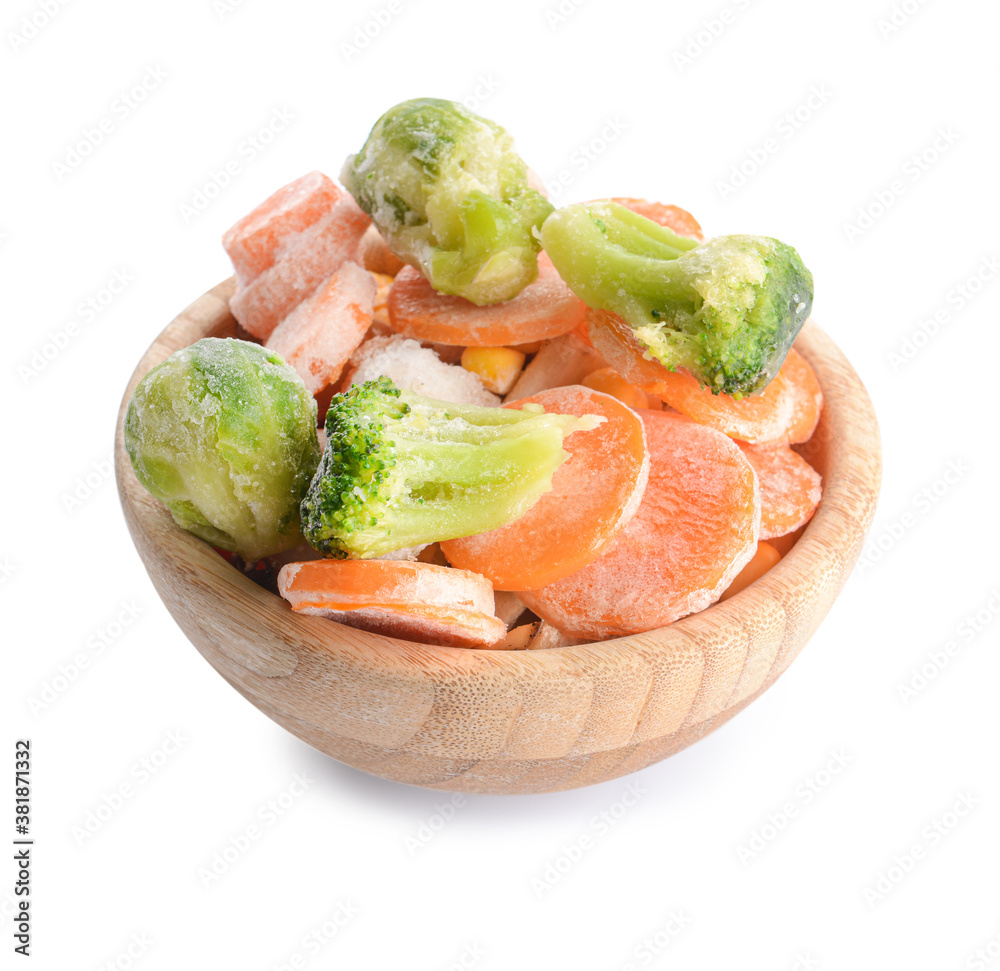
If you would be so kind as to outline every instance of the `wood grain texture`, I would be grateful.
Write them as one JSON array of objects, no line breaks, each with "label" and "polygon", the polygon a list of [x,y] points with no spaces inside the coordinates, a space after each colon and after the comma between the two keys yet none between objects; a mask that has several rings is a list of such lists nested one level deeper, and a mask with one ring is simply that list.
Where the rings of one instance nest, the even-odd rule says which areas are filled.
[{"label": "wood grain texture", "polygon": [[284,601],[253,583],[197,538],[177,527],[166,511],[138,484],[123,446],[122,415],[134,386],[153,365],[203,336],[234,336],[235,324],[227,305],[235,283],[230,279],[199,298],[162,332],[139,363],[124,396],[116,436],[116,471],[121,502],[135,545],[157,590],[178,624],[212,666],[246,698],[286,729],[327,754],[365,771],[401,782],[449,790],[500,793],[556,791],[600,782],[637,770],[673,754],[715,729],[764,692],[794,659],[828,611],[857,559],[874,511],[880,483],[881,460],[877,422],[865,388],[836,346],[814,323],[807,324],[796,345],[816,370],[825,394],[825,409],[814,437],[798,449],[824,475],[824,500],[799,541],[776,567],[737,596],[659,630],[599,643],[539,651],[478,651],[422,645],[363,632],[319,618],[295,615]]}]

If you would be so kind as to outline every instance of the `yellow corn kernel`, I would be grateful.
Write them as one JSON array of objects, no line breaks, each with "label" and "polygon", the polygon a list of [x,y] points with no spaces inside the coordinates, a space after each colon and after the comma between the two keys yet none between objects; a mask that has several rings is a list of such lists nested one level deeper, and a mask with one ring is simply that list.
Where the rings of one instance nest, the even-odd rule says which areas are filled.
[{"label": "yellow corn kernel", "polygon": [[626,381],[618,372],[611,368],[603,368],[590,373],[580,382],[585,386],[597,391],[608,394],[616,398],[631,408],[650,408],[650,403],[646,394],[638,387]]},{"label": "yellow corn kernel", "polygon": [[468,347],[462,352],[461,363],[462,367],[478,375],[486,389],[498,395],[505,395],[511,388],[519,376],[525,360],[525,354],[520,351],[506,347]]}]

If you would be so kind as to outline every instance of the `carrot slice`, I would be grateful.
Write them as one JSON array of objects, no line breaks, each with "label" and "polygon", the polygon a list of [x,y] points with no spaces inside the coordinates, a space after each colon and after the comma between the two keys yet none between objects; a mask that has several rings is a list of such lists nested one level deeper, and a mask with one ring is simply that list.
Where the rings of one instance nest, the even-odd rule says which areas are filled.
[{"label": "carrot slice", "polygon": [[354,627],[387,635],[426,643],[475,648],[489,648],[502,642],[507,633],[506,625],[494,615],[492,588],[486,579],[475,574],[427,563],[396,560],[314,560],[287,564],[278,573],[278,590],[296,612],[325,617]]},{"label": "carrot slice", "polygon": [[273,331],[265,346],[279,354],[297,371],[312,394],[316,395],[338,379],[343,368],[371,325],[376,288],[374,276],[349,260],[344,263],[315,293],[297,306]]},{"label": "carrot slice", "polygon": [[627,208],[638,214],[667,228],[677,234],[695,238],[699,241],[703,240],[702,228],[696,219],[687,211],[677,206],[648,201],[643,199],[618,197],[610,200]]},{"label": "carrot slice", "polygon": [[519,593],[531,610],[563,632],[587,639],[605,638],[652,630],[714,603],[755,553],[759,536],[760,504],[756,475],[737,445],[723,434],[674,413],[642,411],[641,416],[646,432],[651,464],[649,479],[640,507],[613,545],[601,556],[576,573],[541,589]]},{"label": "carrot slice", "polygon": [[783,536],[796,530],[811,518],[821,498],[821,477],[800,455],[787,446],[757,446],[741,443],[740,447],[757,473],[761,490],[762,517],[761,538],[765,540]]},{"label": "carrot slice", "polygon": [[239,286],[244,287],[275,262],[275,256],[280,247],[294,235],[303,231],[328,214],[339,197],[344,193],[323,172],[313,171],[281,188],[239,221],[224,234],[222,242],[233,264]]},{"label": "carrot slice", "polygon": [[646,394],[642,389],[626,381],[618,372],[611,368],[600,368],[585,376],[581,383],[585,386],[611,395],[633,409],[650,408],[650,403]]},{"label": "carrot slice", "polygon": [[804,442],[810,438],[819,420],[823,398],[818,380],[810,365],[793,347],[789,352],[779,372],[761,392],[738,399],[702,388],[697,379],[684,370],[671,371],[657,361],[643,357],[645,350],[620,316],[600,310],[587,309],[588,328],[594,345],[604,356],[609,364],[631,382],[702,424],[715,428],[733,438],[755,444],[788,444]]},{"label": "carrot slice", "polygon": [[779,537],[773,537],[769,540],[769,544],[783,557],[787,556],[804,532],[805,526]]},{"label": "carrot slice", "polygon": [[567,333],[583,325],[585,305],[562,281],[548,257],[543,252],[539,257],[539,277],[513,299],[497,304],[480,307],[460,297],[438,293],[418,270],[408,265],[400,271],[390,289],[388,307],[391,324],[398,332],[417,339],[462,346],[501,346],[546,339]]},{"label": "carrot slice", "polygon": [[720,601],[724,601],[744,589],[763,575],[781,560],[781,554],[767,542],[759,542],[755,554],[751,560],[735,578],[720,598]]},{"label": "carrot slice", "polygon": [[251,335],[265,341],[280,321],[304,299],[310,295],[346,260],[354,258],[361,237],[371,221],[348,194],[337,190],[340,194],[327,215],[304,231],[290,238],[275,255],[275,263],[230,299],[230,309],[237,320]]},{"label": "carrot slice", "polygon": [[519,408],[529,403],[539,404],[548,412],[576,415],[599,415],[607,420],[594,429],[571,433],[563,442],[569,457],[553,475],[552,486],[523,517],[497,530],[440,543],[444,554],[453,565],[485,575],[497,590],[516,591],[544,586],[576,572],[603,552],[637,512],[649,474],[649,460],[642,421],[636,413],[611,396],[578,385],[548,390],[505,406]]},{"label": "carrot slice", "polygon": [[703,389],[694,377],[681,370],[645,389],[660,397],[673,407],[702,423],[718,429],[731,437],[754,444],[787,444],[807,441],[815,430],[822,408],[822,391],[815,374],[805,358],[792,347],[776,377],[760,393],[737,400],[725,394],[714,395],[707,389]]}]

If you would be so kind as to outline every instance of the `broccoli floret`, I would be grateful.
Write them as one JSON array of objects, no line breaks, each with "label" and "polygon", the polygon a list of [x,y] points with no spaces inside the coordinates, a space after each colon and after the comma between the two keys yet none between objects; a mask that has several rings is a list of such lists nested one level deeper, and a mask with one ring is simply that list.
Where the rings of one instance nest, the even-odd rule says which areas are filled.
[{"label": "broccoli floret", "polygon": [[711,391],[740,397],[760,390],[775,376],[812,307],[813,278],[793,248],[775,239],[749,235],[722,236],[703,243],[681,236],[613,202],[562,207],[547,219],[541,230],[542,243],[563,279],[588,305],[620,314],[652,357],[672,370],[684,367]]},{"label": "broccoli floret", "polygon": [[372,219],[397,257],[419,268],[436,290],[484,305],[511,299],[537,277],[538,242],[533,233],[553,209],[544,197],[528,185],[527,166],[514,150],[512,139],[503,128],[448,100],[416,99],[394,106],[377,121],[361,151],[347,159],[340,176],[345,186]]},{"label": "broccoli floret", "polygon": [[522,517],[551,486],[551,476],[568,456],[561,445],[566,434],[595,427],[602,420],[594,416],[577,417],[546,413],[537,404],[518,409],[478,407],[435,400],[398,389],[388,377],[379,377],[334,396],[326,416],[327,443],[318,469],[301,506],[303,533],[312,546],[329,557],[373,558],[398,549],[489,531]]}]

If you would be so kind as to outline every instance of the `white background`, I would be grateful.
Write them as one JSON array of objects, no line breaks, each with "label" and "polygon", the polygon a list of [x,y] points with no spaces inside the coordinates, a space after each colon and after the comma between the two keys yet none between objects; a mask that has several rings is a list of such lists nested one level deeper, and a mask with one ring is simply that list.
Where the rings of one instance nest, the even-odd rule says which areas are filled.
[{"label": "white background", "polygon": [[[825,3],[767,0],[662,4],[609,0],[556,4],[414,0],[375,5],[254,0],[65,3],[46,25],[41,4],[11,0],[0,13],[4,143],[0,197],[0,268],[4,305],[2,569],[4,747],[30,736],[34,749],[33,967],[44,968],[322,968],[622,969],[1000,968],[998,708],[997,339],[997,169],[998,7],[984,0]],[[423,95],[463,99],[510,129],[527,161],[551,183],[566,173],[557,203],[614,194],[644,196],[689,207],[710,234],[756,231],[794,243],[816,276],[815,316],[847,353],[871,391],[881,422],[886,467],[881,503],[863,562],[805,651],[771,691],[711,737],[633,777],[563,794],[465,799],[374,779],[318,754],[258,713],[204,663],[162,607],[130,543],[109,469],[116,407],[135,361],[172,316],[230,272],[218,239],[225,228],[280,185],[315,167],[334,175],[380,113],[398,100]],[[198,874],[255,823],[261,836],[208,887]],[[10,862],[0,869],[2,950],[11,949]],[[91,834],[84,826],[124,784],[131,795]],[[96,314],[86,308],[116,274],[128,284]],[[71,153],[105,117],[112,126],[83,159]],[[231,159],[239,169],[209,201],[200,196]],[[277,136],[256,136],[278,110],[293,118]],[[933,677],[906,699],[901,691],[926,664]],[[7,784],[0,834],[14,836]],[[269,825],[267,803],[282,796],[287,809]],[[790,802],[796,813],[778,833],[773,821]],[[63,672],[81,654],[86,664],[68,684]],[[835,752],[846,765],[833,776],[822,774]],[[962,819],[948,813],[962,798],[973,807]],[[128,93],[146,77],[141,101]]]}]

